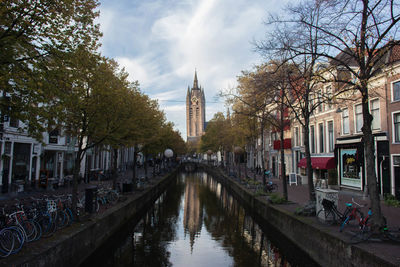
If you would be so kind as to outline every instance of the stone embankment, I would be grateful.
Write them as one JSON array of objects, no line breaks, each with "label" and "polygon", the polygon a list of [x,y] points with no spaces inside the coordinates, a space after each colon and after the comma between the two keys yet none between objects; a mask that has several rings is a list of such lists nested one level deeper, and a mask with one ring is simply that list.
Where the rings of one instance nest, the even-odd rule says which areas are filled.
[{"label": "stone embankment", "polygon": [[265,197],[258,197],[238,183],[225,175],[220,169],[204,165],[199,166],[224,185],[234,196],[238,198],[258,217],[267,222],[307,254],[321,266],[377,266],[399,266],[361,247],[347,242],[338,236],[333,234],[327,229],[317,223],[314,217],[310,217],[298,216],[284,208],[284,205],[273,205],[269,203]]}]

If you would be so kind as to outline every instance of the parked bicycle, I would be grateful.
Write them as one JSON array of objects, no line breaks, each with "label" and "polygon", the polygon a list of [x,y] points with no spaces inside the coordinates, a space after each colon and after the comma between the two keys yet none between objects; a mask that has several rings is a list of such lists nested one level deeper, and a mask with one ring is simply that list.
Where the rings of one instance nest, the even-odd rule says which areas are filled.
[{"label": "parked bicycle", "polygon": [[364,216],[362,212],[358,209],[363,206],[354,201],[354,198],[352,198],[352,203],[346,203],[346,208],[343,213],[339,211],[333,201],[327,199],[323,199],[321,203],[323,208],[317,212],[317,219],[322,223],[330,225],[338,223],[340,224],[340,231],[342,231],[344,227],[350,223],[350,222],[355,221],[359,224],[363,221]]},{"label": "parked bicycle", "polygon": [[264,187],[264,191],[270,193],[277,191],[278,187],[279,186],[271,181],[268,181]]}]

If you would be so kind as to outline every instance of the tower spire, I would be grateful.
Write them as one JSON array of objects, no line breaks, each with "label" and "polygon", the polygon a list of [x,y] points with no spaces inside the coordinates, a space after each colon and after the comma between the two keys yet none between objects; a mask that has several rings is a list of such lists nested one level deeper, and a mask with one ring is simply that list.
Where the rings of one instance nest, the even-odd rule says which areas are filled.
[{"label": "tower spire", "polygon": [[198,89],[198,84],[197,75],[197,71],[195,68],[195,74],[194,78],[193,89]]}]

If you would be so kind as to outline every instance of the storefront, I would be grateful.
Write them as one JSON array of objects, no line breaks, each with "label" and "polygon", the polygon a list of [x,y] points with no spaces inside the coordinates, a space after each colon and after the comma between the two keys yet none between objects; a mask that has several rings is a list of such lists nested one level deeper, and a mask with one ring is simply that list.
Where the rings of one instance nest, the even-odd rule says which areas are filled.
[{"label": "storefront", "polygon": [[[362,191],[366,189],[365,167],[364,146],[361,136],[351,136],[353,137],[339,138],[336,140],[335,155],[338,160],[338,174],[339,186]],[[376,172],[378,183],[378,187],[381,193],[385,193],[389,189],[388,181],[390,184],[388,177],[390,177],[389,169],[387,165],[388,163],[388,141],[386,136],[384,133],[374,134],[376,156],[377,155],[379,156],[375,160]]]}]

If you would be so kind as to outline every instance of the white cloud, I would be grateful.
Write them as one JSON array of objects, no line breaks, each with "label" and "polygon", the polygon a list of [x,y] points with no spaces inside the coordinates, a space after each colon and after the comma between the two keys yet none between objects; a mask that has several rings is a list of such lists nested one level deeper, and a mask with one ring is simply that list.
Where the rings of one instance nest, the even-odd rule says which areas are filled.
[{"label": "white cloud", "polygon": [[[143,91],[152,97],[162,100],[184,101],[186,97],[187,85],[192,86],[194,71],[196,67],[200,84],[205,90],[206,99],[212,99],[219,91],[236,86],[236,76],[243,70],[250,69],[253,65],[261,60],[259,56],[253,52],[251,41],[255,38],[261,39],[265,31],[263,20],[268,11],[281,7],[286,0],[276,0],[272,1],[256,0],[252,1],[238,0],[234,1],[224,0],[182,1],[170,0],[167,5],[164,1],[158,0],[136,1],[125,0],[116,2],[107,0],[102,0],[100,23],[104,34],[102,52],[107,56],[116,58],[120,65],[125,67],[130,74],[130,80],[138,80]],[[173,121],[184,137],[186,137],[186,120],[185,105],[178,105],[172,101],[160,101],[160,107],[164,109],[168,120]],[[212,119],[214,113],[219,111],[226,112],[224,104],[206,103],[206,120]]]}]

